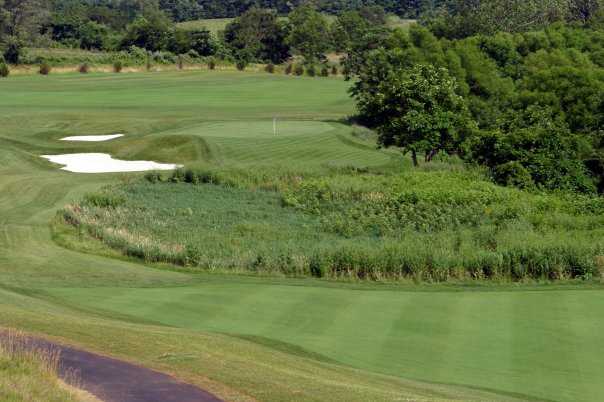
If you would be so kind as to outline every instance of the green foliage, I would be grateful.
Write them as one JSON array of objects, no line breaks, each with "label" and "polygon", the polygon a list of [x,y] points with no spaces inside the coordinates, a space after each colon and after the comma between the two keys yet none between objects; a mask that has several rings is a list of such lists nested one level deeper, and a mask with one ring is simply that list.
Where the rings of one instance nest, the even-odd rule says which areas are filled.
[{"label": "green foliage", "polygon": [[[604,119],[604,75],[601,67],[594,62],[603,48],[601,34],[590,28],[558,24],[541,31],[513,34],[502,32],[493,35],[480,35],[458,40],[438,39],[424,27],[412,26],[407,33],[398,30],[382,41],[383,49],[365,50],[358,54],[352,53],[344,64],[357,78],[352,94],[357,98],[362,123],[375,127],[390,126],[392,134],[405,127],[385,114],[389,103],[397,113],[397,105],[406,103],[399,100],[387,101],[389,95],[386,83],[392,84],[393,77],[411,74],[416,65],[424,64],[446,69],[456,84],[454,91],[462,97],[478,129],[451,142],[454,146],[446,150],[458,153],[469,162],[485,164],[499,183],[586,192],[594,191],[594,174],[601,183],[602,172],[597,168],[604,143],[600,132]],[[415,120],[424,129],[434,127],[434,122]],[[409,146],[406,142],[398,144],[390,139],[383,145]],[[585,170],[588,164],[592,172]],[[429,109],[430,105],[420,101]]]},{"label": "green foliage", "polygon": [[124,36],[121,43],[121,48],[126,49],[132,46],[136,46],[151,51],[158,51],[167,48],[171,34],[171,23],[163,14],[155,13],[148,18],[140,17],[128,25]]},{"label": "green foliage", "polygon": [[292,63],[288,63],[284,71],[285,74],[288,75],[292,74],[294,67]]},{"label": "green foliage", "polygon": [[256,8],[252,8],[226,26],[223,37],[225,44],[230,50],[234,54],[241,58],[245,58],[249,61],[253,61],[277,63],[281,63],[289,57],[289,47],[285,42],[288,28],[283,22],[279,20],[275,12]]},{"label": "green foliage", "polygon": [[437,35],[452,38],[461,38],[477,34],[493,34],[500,31],[509,32],[523,32],[541,29],[550,24],[557,21],[564,21],[568,16],[570,9],[568,4],[575,4],[584,0],[529,0],[521,1],[495,0],[453,0],[449,8],[444,11],[443,15],[431,21],[432,29]]},{"label": "green foliage", "polygon": [[242,71],[244,71],[248,64],[248,63],[246,60],[240,59],[236,61],[236,66],[237,70]]},{"label": "green foliage", "polygon": [[10,72],[10,70],[6,63],[2,62],[0,62],[0,78],[5,78],[9,76]]},{"label": "green foliage", "polygon": [[488,166],[492,169],[494,178],[498,183],[523,187],[530,187],[534,185],[551,190],[564,190],[582,192],[594,192],[596,189],[585,165],[581,160],[581,143],[579,137],[570,133],[564,122],[554,120],[550,112],[530,106],[524,113],[516,115],[505,134],[500,131],[482,133],[469,141],[470,159]]},{"label": "green foliage", "polygon": [[102,193],[90,193],[85,195],[82,205],[95,207],[102,208],[109,208],[114,209],[124,204],[126,201],[124,197],[112,194]]},{"label": "green foliage", "polygon": [[325,53],[329,47],[329,26],[325,18],[310,5],[302,5],[294,10],[289,14],[290,30],[289,34],[287,38],[287,42],[293,49],[295,54],[303,56],[308,63],[313,63],[325,59]]},{"label": "green foliage", "polygon": [[209,31],[205,29],[189,30],[175,29],[170,36],[166,48],[170,51],[177,54],[184,54],[190,52],[195,52],[196,57],[205,56],[209,56],[215,54],[217,45],[214,40]]},{"label": "green foliage", "polygon": [[301,64],[297,64],[294,69],[294,74],[298,76],[302,76],[303,75],[305,70],[303,65]]},{"label": "green foliage", "polygon": [[306,69],[306,74],[311,77],[314,77],[316,74],[316,70],[315,66],[311,64]]},{"label": "green foliage", "polygon": [[268,73],[273,74],[275,71],[275,65],[271,63],[270,63],[265,66],[265,71]]},{"label": "green foliage", "polygon": [[22,43],[20,39],[14,36],[9,36],[5,41],[4,47],[4,51],[2,55],[6,63],[13,64],[15,65],[20,63],[23,53],[23,47]]},{"label": "green foliage", "polygon": [[471,132],[473,125],[463,98],[456,94],[457,85],[445,69],[437,69],[429,65],[417,65],[407,71],[400,70],[389,75],[378,83],[376,87],[367,87],[357,86],[352,92],[356,99],[361,114],[373,121],[380,135],[379,142],[385,146],[396,146],[412,153],[414,165],[418,166],[417,153],[424,153],[426,162],[431,161],[439,152],[444,151],[451,153],[459,152],[461,144]]},{"label": "green foliage", "polygon": [[116,73],[121,73],[121,72],[123,68],[123,64],[122,62],[118,60],[113,63],[113,71]]},{"label": "green foliage", "polygon": [[52,67],[47,63],[42,63],[39,68],[39,74],[44,75],[49,75],[52,70]]},{"label": "green foliage", "polygon": [[324,64],[321,68],[320,72],[320,76],[323,77],[328,77],[329,75],[329,68],[325,65]]},{"label": "green foliage", "polygon": [[214,58],[210,58],[208,61],[208,69],[210,70],[214,70],[216,66],[216,60]]},{"label": "green foliage", "polygon": [[[303,180],[280,180],[280,195],[270,191],[248,191],[251,181],[242,181],[228,172],[194,169],[181,169],[174,172],[169,184],[162,182],[161,176],[151,173],[145,175],[147,183],[137,183],[105,189],[102,196],[87,197],[79,206],[69,207],[62,213],[68,221],[83,228],[125,254],[150,261],[202,267],[241,268],[254,272],[277,272],[288,275],[376,280],[408,278],[423,281],[446,281],[454,279],[489,279],[506,280],[590,278],[599,274],[598,255],[604,251],[601,239],[604,208],[602,199],[593,197],[531,193],[499,187],[482,179],[477,173],[411,172],[400,175],[356,173],[340,173]],[[288,233],[288,241],[284,240],[282,233]]]},{"label": "green foliage", "polygon": [[83,49],[102,49],[106,48],[105,43],[109,34],[109,28],[103,25],[93,21],[89,21],[79,26],[77,31],[80,42],[80,47]]}]

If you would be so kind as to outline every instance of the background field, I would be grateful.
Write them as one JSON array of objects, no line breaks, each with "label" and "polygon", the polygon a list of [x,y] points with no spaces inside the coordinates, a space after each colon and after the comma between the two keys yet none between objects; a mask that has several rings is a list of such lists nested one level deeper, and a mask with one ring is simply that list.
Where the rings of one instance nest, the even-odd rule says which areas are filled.
[{"label": "background field", "polygon": [[[218,18],[214,19],[206,19],[182,22],[177,24],[178,27],[185,30],[194,30],[204,28],[217,35],[221,31],[223,31],[228,24],[234,19],[232,18]],[[406,29],[411,24],[415,22],[414,20],[403,19],[395,15],[388,15],[387,20],[387,26],[394,28],[401,28]],[[325,14],[325,16],[330,22],[334,20],[334,16]],[[288,18],[284,17],[281,19],[285,20]]]},{"label": "background field", "polygon": [[[466,289],[454,286],[388,285],[200,274],[163,267],[149,267],[120,258],[101,246],[78,238],[78,233],[53,233],[48,225],[58,209],[107,184],[131,180],[132,175],[84,175],[67,173],[39,158],[39,154],[88,151],[107,152],[122,158],[147,158],[163,162],[206,163],[222,166],[235,164],[248,169],[294,167],[324,169],[326,164],[382,166],[392,163],[392,155],[359,145],[352,128],[339,121],[353,112],[344,81],[223,72],[80,76],[14,77],[0,82],[0,247],[0,326],[17,327],[161,369],[232,400],[325,400],[499,400],[540,399],[566,401],[598,401],[604,389],[600,376],[604,343],[600,311],[604,302],[599,285],[493,285]],[[126,133],[126,138],[103,144],[73,144],[56,141],[66,135],[107,134]],[[64,248],[51,241],[53,237],[72,239],[70,245],[88,247],[87,253]],[[278,115],[288,135],[270,137],[273,116]],[[249,138],[242,134],[248,126],[255,135]]]}]

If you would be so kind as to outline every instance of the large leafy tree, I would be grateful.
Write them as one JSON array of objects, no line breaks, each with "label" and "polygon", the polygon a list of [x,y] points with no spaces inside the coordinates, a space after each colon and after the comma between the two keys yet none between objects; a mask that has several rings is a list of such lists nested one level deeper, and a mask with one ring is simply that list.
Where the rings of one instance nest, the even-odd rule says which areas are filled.
[{"label": "large leafy tree", "polygon": [[25,41],[31,43],[40,32],[42,24],[49,18],[49,0],[0,0],[0,53],[11,63],[18,64],[22,45]]},{"label": "large leafy tree", "polygon": [[128,25],[125,36],[122,41],[122,47],[127,48],[131,46],[135,46],[152,51],[157,51],[166,48],[171,38],[173,30],[172,22],[161,12],[148,13],[146,17],[141,16]]},{"label": "large leafy tree", "polygon": [[38,33],[42,23],[50,16],[49,12],[50,8],[49,0],[0,0],[0,36],[11,36],[25,39],[30,38]]},{"label": "large leafy tree", "polygon": [[297,54],[303,56],[308,63],[314,63],[325,58],[325,53],[329,48],[330,44],[329,33],[329,26],[325,17],[318,12],[311,6],[307,4],[297,8],[289,14],[289,19],[291,27],[290,32],[287,39],[289,44]]},{"label": "large leafy tree", "polygon": [[286,24],[278,19],[277,14],[273,11],[263,9],[253,8],[236,19],[225,28],[224,35],[224,39],[225,43],[236,57],[249,62],[257,60],[264,61],[269,61],[275,63],[280,63],[289,57],[289,47],[285,42],[287,31]]},{"label": "large leafy tree", "polygon": [[380,144],[387,147],[394,146],[402,148],[404,152],[410,152],[415,166],[418,165],[418,154],[423,154],[426,162],[430,162],[440,151],[456,153],[464,139],[475,127],[463,98],[456,93],[456,83],[446,70],[427,65],[418,64],[408,70],[400,69],[390,74],[384,79],[376,82],[375,87],[356,87],[361,89],[353,90],[361,114],[367,113],[372,114],[378,131]]}]

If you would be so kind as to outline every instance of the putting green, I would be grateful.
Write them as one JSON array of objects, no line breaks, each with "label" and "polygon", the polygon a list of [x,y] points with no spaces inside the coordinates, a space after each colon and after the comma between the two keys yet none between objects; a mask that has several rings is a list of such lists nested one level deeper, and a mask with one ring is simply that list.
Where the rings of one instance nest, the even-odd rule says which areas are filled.
[{"label": "putting green", "polygon": [[247,138],[247,139],[260,138],[277,138],[295,136],[319,136],[334,129],[334,127],[328,123],[317,121],[301,121],[283,120],[277,119],[276,123],[271,119],[259,121],[240,121],[214,122],[201,124],[161,133],[161,135],[169,135],[173,134],[182,135],[192,135],[206,137]]}]

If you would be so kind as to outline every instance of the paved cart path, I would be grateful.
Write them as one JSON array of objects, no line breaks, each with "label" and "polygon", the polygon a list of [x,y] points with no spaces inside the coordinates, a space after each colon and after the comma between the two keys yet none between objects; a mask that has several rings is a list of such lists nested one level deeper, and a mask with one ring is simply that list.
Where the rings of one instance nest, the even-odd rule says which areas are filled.
[{"label": "paved cart path", "polygon": [[[168,375],[129,363],[40,339],[34,338],[28,338],[25,342],[27,348],[40,348],[60,352],[60,377],[68,380],[74,377],[78,379],[78,387],[87,391],[105,402],[222,402],[217,397],[192,385],[183,383]],[[0,337],[7,337],[6,333],[0,331]]]}]

